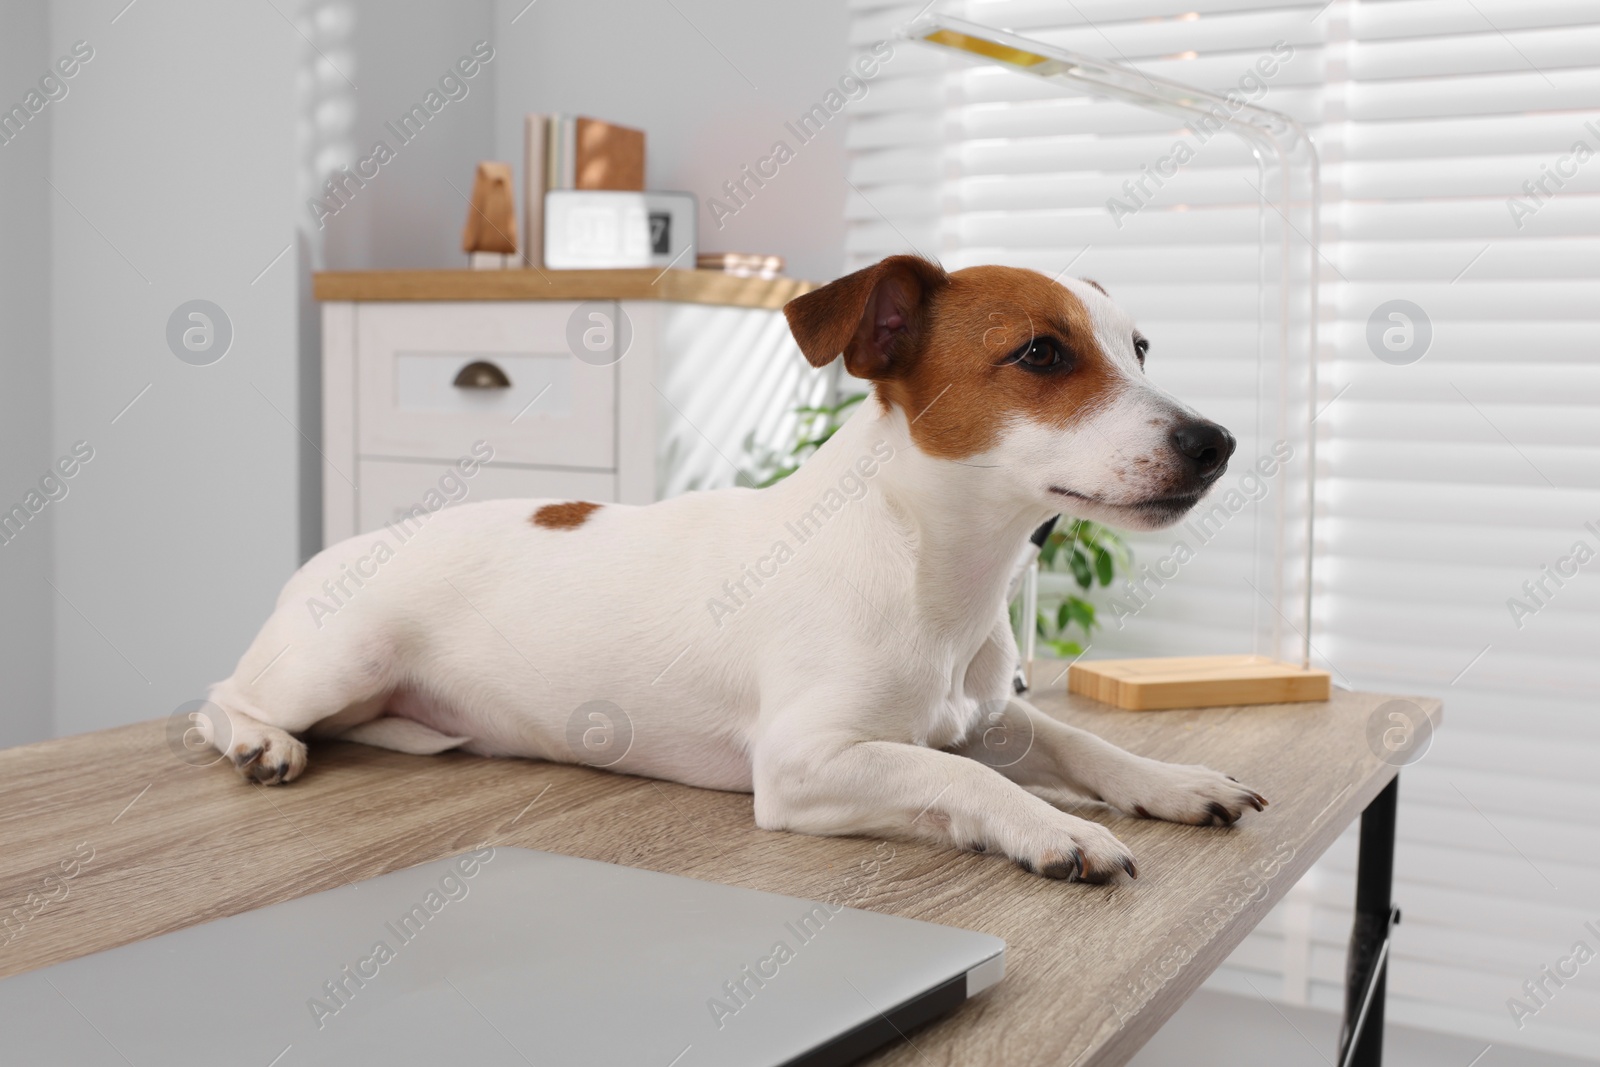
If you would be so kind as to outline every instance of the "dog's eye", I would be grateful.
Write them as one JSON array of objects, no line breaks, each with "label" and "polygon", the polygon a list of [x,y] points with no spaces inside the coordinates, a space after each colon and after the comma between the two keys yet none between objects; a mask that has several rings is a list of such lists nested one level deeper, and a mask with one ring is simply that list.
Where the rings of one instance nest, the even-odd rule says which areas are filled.
[{"label": "dog's eye", "polygon": [[1058,369],[1065,365],[1066,357],[1061,346],[1051,337],[1035,337],[1013,354],[1012,362],[1031,371],[1044,371]]},{"label": "dog's eye", "polygon": [[1148,350],[1150,346],[1148,340],[1141,335],[1134,334],[1134,346],[1139,365],[1143,368]]}]

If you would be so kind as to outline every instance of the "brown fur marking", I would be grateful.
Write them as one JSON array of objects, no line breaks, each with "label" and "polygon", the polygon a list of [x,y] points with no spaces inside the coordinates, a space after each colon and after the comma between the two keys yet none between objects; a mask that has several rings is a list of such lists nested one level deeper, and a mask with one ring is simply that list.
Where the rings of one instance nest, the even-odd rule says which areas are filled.
[{"label": "brown fur marking", "polygon": [[[880,402],[904,410],[916,445],[928,454],[955,460],[990,448],[1009,419],[1019,416],[1064,428],[1113,397],[1122,387],[1122,379],[1098,344],[1089,311],[1076,294],[1034,270],[984,265],[947,274],[934,263],[911,256],[894,256],[789,302],[784,309],[799,347],[813,365],[822,367],[842,352],[851,374],[875,381]],[[1005,362],[1024,342],[1045,335],[1057,340],[1073,366],[1069,371],[1038,375]]]},{"label": "brown fur marking", "polygon": [[[931,455],[960,460],[991,447],[1007,420],[1018,415],[1063,429],[1110,398],[1120,389],[1120,377],[1098,344],[1088,310],[1074,294],[1036,271],[983,265],[956,272],[928,310],[923,343],[903,375],[878,384],[880,398],[905,410],[917,446]],[[1075,366],[1068,373],[1036,374],[1003,363],[1023,342],[1045,334],[1058,340]]]},{"label": "brown fur marking", "polygon": [[601,508],[601,504],[584,501],[576,501],[542,505],[529,519],[533,525],[549,529],[574,529],[583,524],[591,514]]}]

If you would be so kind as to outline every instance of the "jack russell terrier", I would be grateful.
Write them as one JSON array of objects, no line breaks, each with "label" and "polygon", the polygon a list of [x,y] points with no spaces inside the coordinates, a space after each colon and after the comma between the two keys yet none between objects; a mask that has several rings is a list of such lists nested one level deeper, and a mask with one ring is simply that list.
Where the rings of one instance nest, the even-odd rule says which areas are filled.
[{"label": "jack russell terrier", "polygon": [[[328,581],[342,582],[371,546],[361,535],[325,549],[294,575],[232,676],[210,688],[213,716],[200,729],[249,781],[289,783],[305,770],[307,746],[295,735],[335,736],[419,754],[448,750],[585,763],[571,736],[576,712],[598,699],[616,706],[631,725],[631,743],[611,769],[714,789],[752,792],[759,827],[813,834],[894,836],[1003,855],[1045,877],[1100,883],[1136,870],[1133,855],[1105,826],[1064,812],[1043,798],[1066,791],[1148,818],[1226,826],[1266,800],[1222,772],[1139,757],[1038,711],[1011,691],[1018,654],[1004,602],[1012,567],[1031,531],[1057,512],[1138,530],[1175,524],[1224,472],[1235,439],[1150,384],[1142,374],[1148,342],[1098,284],[991,265],[949,272],[919,257],[895,256],[794,299],[783,309],[802,354],[818,368],[841,356],[850,375],[874,383],[874,396],[794,474],[770,488],[697,492],[645,506],[499,499],[442,510],[388,560],[328,619],[306,609]],[[992,758],[996,727],[1022,755]]]}]

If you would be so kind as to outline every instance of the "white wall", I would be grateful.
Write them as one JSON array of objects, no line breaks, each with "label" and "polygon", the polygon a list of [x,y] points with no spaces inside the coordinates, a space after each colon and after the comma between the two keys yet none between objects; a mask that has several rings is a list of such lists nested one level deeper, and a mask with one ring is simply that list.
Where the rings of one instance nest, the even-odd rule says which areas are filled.
[{"label": "white wall", "polygon": [[[24,501],[55,457],[48,402],[50,376],[48,297],[50,251],[48,166],[53,102],[0,149],[0,472],[0,512]],[[0,679],[4,679],[6,700],[0,711],[0,747],[48,737],[51,708],[51,680],[48,644],[55,595],[45,580],[50,573],[54,504],[48,504],[13,537],[0,545],[0,602],[6,615],[0,646]],[[0,36],[0,109],[18,104],[47,70],[49,26],[47,0],[7,0],[4,31]]]},{"label": "white wall", "polygon": [[797,148],[795,158],[719,231],[706,209],[705,199],[768,153],[777,139],[799,144],[783,127],[817,104],[847,70],[847,23],[844,0],[799,4],[756,4],[734,0],[676,0],[672,3],[573,3],[497,0],[497,157],[521,167],[523,114],[532,111],[583,114],[641,128],[647,131],[647,183],[651,189],[693,191],[700,204],[698,235],[701,250],[784,254],[790,275],[828,281],[843,267],[845,183],[843,123],[832,124],[817,138]]},{"label": "white wall", "polygon": [[318,80],[314,101],[300,98],[314,141],[309,153],[302,144],[302,161],[322,180],[338,164],[352,166],[369,155],[380,138],[395,154],[364,187],[355,189],[346,206],[320,224],[304,203],[297,206],[314,242],[322,241],[324,254],[314,262],[331,270],[463,267],[466,263],[459,244],[477,161],[494,157],[495,84],[503,58],[497,54],[474,77],[461,79],[460,99],[448,100],[408,144],[386,128],[439,87],[440,79],[479,42],[494,43],[493,0],[397,4],[390,0],[336,0],[312,4],[317,45],[344,70],[350,81],[337,76]]},{"label": "white wall", "polygon": [[[87,440],[95,452],[55,511],[55,581],[63,597],[55,616],[56,734],[66,734],[167,714],[227,671],[297,558],[297,398],[294,255],[273,260],[295,237],[293,90],[300,39],[270,5],[221,5],[194,0],[132,5],[116,0],[88,5],[53,4],[49,54],[54,59],[84,40],[95,52],[52,117],[51,192],[54,443]],[[233,323],[232,350],[210,367],[183,363],[168,349],[166,323],[177,306],[196,297],[216,302]]]},{"label": "white wall", "polygon": [[[65,734],[166,714],[227,673],[269,610],[283,579],[318,545],[320,477],[316,308],[309,298],[309,270],[326,260],[338,267],[451,266],[465,207],[444,179],[466,188],[474,161],[489,154],[493,105],[489,75],[449,106],[320,229],[308,205],[313,173],[367,154],[384,121],[420,99],[454,60],[491,33],[489,7],[327,2],[219,6],[189,0],[171,5],[53,5],[51,57],[86,39],[95,52],[53,118],[53,223],[54,417],[57,443],[87,439],[96,453],[55,512],[56,582],[69,604],[55,612],[55,734]],[[164,333],[174,307],[196,297],[215,302],[233,322],[233,348],[216,364],[194,367],[173,356]]]}]

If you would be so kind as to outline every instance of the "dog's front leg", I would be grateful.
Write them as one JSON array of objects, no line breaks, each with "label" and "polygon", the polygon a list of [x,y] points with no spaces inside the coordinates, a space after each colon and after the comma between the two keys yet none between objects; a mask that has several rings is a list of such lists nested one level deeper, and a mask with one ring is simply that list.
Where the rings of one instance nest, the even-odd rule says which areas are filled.
[{"label": "dog's front leg", "polygon": [[753,762],[756,821],[762,828],[825,835],[869,835],[920,839],[977,851],[1000,851],[1027,870],[1052,878],[1104,882],[1122,871],[1135,875],[1132,853],[1103,826],[1063,812],[988,767],[958,755],[911,744],[808,735],[804,729],[769,730],[755,749]]},{"label": "dog's front leg", "polygon": [[1008,743],[1021,743],[1027,751],[1020,759],[994,759],[985,751],[986,735],[978,729],[957,752],[998,767],[1001,773],[1019,785],[1054,790],[1065,789],[1143,817],[1197,825],[1228,825],[1238,820],[1247,807],[1261,811],[1267,802],[1260,794],[1227,775],[1204,766],[1167,763],[1130,753],[1086,731],[1064,724],[1017,697],[1007,699],[1003,727]]}]

